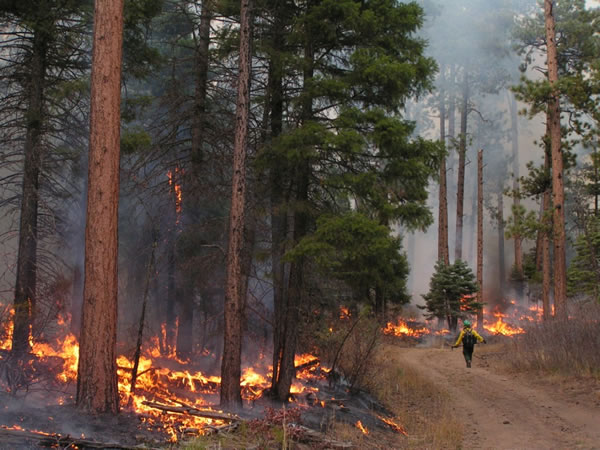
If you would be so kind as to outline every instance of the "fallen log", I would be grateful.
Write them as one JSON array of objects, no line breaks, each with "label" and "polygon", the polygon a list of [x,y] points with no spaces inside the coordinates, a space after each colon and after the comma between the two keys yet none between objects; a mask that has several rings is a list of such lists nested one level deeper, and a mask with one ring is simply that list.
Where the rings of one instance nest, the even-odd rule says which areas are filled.
[{"label": "fallen log", "polygon": [[222,433],[229,432],[233,431],[237,429],[239,425],[239,422],[234,422],[232,423],[219,426],[216,427],[211,425],[207,425],[208,430],[204,431],[204,435],[208,435]]},{"label": "fallen log", "polygon": [[148,401],[144,401],[142,404],[162,411],[175,413],[192,415],[212,419],[230,421],[239,421],[243,420],[239,416],[232,414],[209,410],[200,409],[189,406],[180,406],[182,407],[161,404]]},{"label": "fallen log", "polygon": [[310,368],[319,364],[320,362],[321,361],[317,358],[315,358],[311,360],[300,365],[295,367],[296,372]]},{"label": "fallen log", "polygon": [[0,428],[0,440],[5,444],[11,442],[16,444],[23,443],[23,441],[32,440],[38,441],[38,445],[42,446],[67,448],[73,446],[88,448],[128,450],[135,450],[148,447],[133,446],[129,446],[116,443],[110,443],[81,438],[77,438],[67,435],[64,436],[59,434],[4,428]]}]

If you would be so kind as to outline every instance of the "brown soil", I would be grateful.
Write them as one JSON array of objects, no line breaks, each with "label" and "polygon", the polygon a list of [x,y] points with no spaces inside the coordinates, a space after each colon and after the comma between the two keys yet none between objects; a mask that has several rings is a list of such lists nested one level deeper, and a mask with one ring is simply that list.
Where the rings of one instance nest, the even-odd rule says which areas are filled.
[{"label": "brown soil", "polygon": [[466,368],[461,349],[450,351],[449,347],[441,348],[398,348],[401,357],[405,363],[419,371],[442,389],[448,392],[453,400],[456,417],[462,417],[465,428],[463,449],[600,449],[600,390],[592,381],[580,382],[536,377],[512,373],[502,368],[496,354],[484,351],[485,347],[477,346],[472,369]]}]

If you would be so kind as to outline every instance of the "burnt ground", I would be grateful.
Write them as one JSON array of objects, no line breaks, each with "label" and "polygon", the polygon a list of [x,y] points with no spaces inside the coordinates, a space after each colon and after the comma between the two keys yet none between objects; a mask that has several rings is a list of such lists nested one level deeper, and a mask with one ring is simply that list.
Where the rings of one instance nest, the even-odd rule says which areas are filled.
[{"label": "burnt ground", "polygon": [[463,448],[468,449],[600,449],[600,386],[597,380],[569,380],[512,373],[502,366],[501,354],[477,346],[472,369],[467,369],[460,349],[414,347],[397,349],[404,363],[420,372],[452,397],[455,415],[462,419],[465,428]]},{"label": "burnt ground", "polygon": [[[80,445],[76,448],[173,448],[168,440],[169,436],[160,429],[160,418],[153,422],[157,425],[153,429],[144,421],[144,416],[124,411],[116,416],[108,415],[94,416],[84,415],[72,405],[72,396],[65,392],[57,394],[41,388],[19,398],[0,392],[0,450],[27,450],[40,448],[40,440],[28,437],[27,432],[41,432],[102,443],[102,446],[90,446]],[[309,383],[319,387],[318,393],[300,394],[288,408],[301,408],[303,425],[318,432],[326,434],[334,422],[343,423],[353,426],[359,421],[370,430],[378,429],[393,435],[399,433],[384,420],[393,419],[393,415],[367,393],[362,391],[350,393],[342,379],[332,385],[319,376]],[[267,408],[280,408],[280,405],[272,403],[266,395],[246,406],[239,414],[244,420],[264,419]],[[56,405],[57,396],[69,399],[65,405]],[[55,447],[69,448],[62,444]],[[44,442],[44,447],[49,447],[48,442]],[[12,431],[16,428],[25,432]],[[47,404],[54,401],[52,405]]]},{"label": "burnt ground", "polygon": [[[16,399],[4,394],[0,399],[0,423],[3,429],[17,427],[27,431],[43,432],[53,434],[59,434],[63,437],[70,437],[100,442],[106,444],[104,448],[111,448],[111,444],[131,447],[142,445],[150,447],[157,446],[166,439],[158,430],[150,431],[142,424],[138,415],[123,412],[116,416],[85,416],[72,405],[60,405],[44,406],[31,398]],[[40,449],[39,440],[17,435],[9,436],[0,429],[0,450],[13,450]]]}]

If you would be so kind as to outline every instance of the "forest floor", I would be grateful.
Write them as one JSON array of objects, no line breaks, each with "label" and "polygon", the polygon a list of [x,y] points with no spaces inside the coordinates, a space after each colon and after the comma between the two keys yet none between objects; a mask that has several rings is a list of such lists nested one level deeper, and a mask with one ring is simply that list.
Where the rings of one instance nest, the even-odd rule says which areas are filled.
[{"label": "forest floor", "polygon": [[397,347],[399,362],[419,372],[436,386],[449,394],[453,415],[464,423],[462,448],[469,449],[600,449],[600,383],[593,379],[579,380],[550,375],[514,373],[503,362],[503,353],[507,349],[500,344],[486,346],[480,345],[476,347],[472,369],[466,368],[461,349],[410,347]]}]

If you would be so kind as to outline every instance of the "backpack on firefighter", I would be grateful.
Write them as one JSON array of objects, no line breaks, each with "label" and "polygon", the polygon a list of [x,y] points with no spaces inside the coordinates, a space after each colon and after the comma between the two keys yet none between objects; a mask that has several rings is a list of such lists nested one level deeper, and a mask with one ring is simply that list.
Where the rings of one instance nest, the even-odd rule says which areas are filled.
[{"label": "backpack on firefighter", "polygon": [[470,328],[464,329],[464,333],[462,341],[464,347],[468,349],[473,349],[477,341],[476,337],[475,336]]}]

